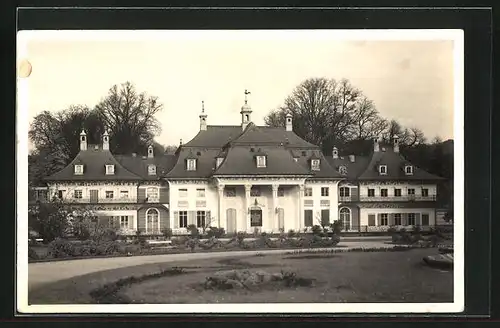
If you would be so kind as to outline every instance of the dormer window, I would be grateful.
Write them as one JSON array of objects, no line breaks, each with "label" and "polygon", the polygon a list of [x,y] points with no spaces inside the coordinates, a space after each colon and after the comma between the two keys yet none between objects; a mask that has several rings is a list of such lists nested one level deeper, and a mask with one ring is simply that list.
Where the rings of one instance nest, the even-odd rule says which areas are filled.
[{"label": "dormer window", "polygon": [[148,175],[156,175],[156,165],[152,164],[149,164],[148,167]]},{"label": "dormer window", "polygon": [[295,157],[293,158],[294,162],[298,162],[299,158],[297,157]]},{"label": "dormer window", "polygon": [[413,166],[410,165],[406,165],[405,168],[405,174],[408,175],[413,175]]},{"label": "dormer window", "polygon": [[320,169],[320,160],[318,159],[312,159],[311,162],[311,170],[315,171],[319,171]]},{"label": "dormer window", "polygon": [[216,160],[216,168],[218,168],[222,163],[224,159],[223,157],[218,157]]},{"label": "dormer window", "polygon": [[261,156],[256,156],[256,163],[258,168],[262,168],[266,167],[266,156],[265,156],[259,155]]},{"label": "dormer window", "polygon": [[347,175],[347,167],[345,166],[340,166],[339,169],[339,173],[342,175]]},{"label": "dormer window", "polygon": [[379,174],[382,175],[387,175],[387,165],[379,165]]},{"label": "dormer window", "polygon": [[109,165],[106,165],[106,175],[113,175],[115,171],[115,168],[113,164]]},{"label": "dormer window", "polygon": [[187,159],[187,170],[190,171],[196,171],[196,159]]},{"label": "dormer window", "polygon": [[83,173],[83,165],[79,164],[81,165],[75,165],[74,168],[74,174],[77,175],[82,175]]}]

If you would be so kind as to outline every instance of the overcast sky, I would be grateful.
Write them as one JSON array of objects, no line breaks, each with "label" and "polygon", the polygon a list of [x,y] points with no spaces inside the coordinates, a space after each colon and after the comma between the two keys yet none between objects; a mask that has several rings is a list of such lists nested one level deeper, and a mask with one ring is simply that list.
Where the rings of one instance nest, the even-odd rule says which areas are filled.
[{"label": "overcast sky", "polygon": [[163,144],[178,144],[180,139],[187,143],[198,131],[201,101],[204,100],[209,125],[240,125],[240,109],[244,100],[244,89],[251,91],[250,102],[253,110],[252,119],[256,124],[263,124],[263,118],[271,110],[281,105],[284,99],[301,82],[310,77],[347,78],[374,102],[381,115],[389,119],[395,118],[404,125],[421,128],[429,139],[439,135],[444,139],[453,138],[454,83],[453,68],[453,41],[439,40],[413,40],[409,41],[364,39],[349,40],[345,38],[315,36],[315,30],[294,36],[294,31],[284,35],[269,33],[233,32],[228,36],[214,33],[197,34],[193,32],[187,37],[176,35],[158,40],[142,37],[128,38],[123,32],[120,38],[92,38],[79,39],[70,34],[63,37],[51,38],[35,32],[20,50],[20,54],[31,62],[33,70],[28,80],[29,92],[28,116],[30,120],[43,110],[56,111],[64,109],[73,104],[84,104],[92,107],[104,96],[112,85],[130,81],[140,90],[159,97],[165,108],[156,116],[162,126],[162,132],[156,139]]}]

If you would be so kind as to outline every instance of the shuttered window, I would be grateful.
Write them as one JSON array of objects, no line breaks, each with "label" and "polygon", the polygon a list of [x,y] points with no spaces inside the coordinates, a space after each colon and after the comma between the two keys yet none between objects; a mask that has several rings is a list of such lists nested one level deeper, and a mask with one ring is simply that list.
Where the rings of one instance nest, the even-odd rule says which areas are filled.
[{"label": "shuttered window", "polygon": [[310,227],[313,226],[313,211],[311,210],[304,210],[304,224],[306,227]]},{"label": "shuttered window", "polygon": [[371,226],[375,226],[375,215],[373,214],[369,214],[368,217],[368,225]]}]

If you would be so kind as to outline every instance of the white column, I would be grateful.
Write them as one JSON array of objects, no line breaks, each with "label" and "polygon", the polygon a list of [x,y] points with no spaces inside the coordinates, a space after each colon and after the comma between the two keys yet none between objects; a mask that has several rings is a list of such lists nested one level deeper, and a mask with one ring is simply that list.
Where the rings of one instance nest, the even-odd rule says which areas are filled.
[{"label": "white column", "polygon": [[245,184],[245,209],[243,217],[244,219],[244,225],[242,225],[246,227],[246,230],[250,230],[251,226],[250,225],[250,221],[249,216],[250,216],[249,212],[250,202],[250,193],[252,185],[250,184]]},{"label": "white column", "polygon": [[[219,184],[218,187],[218,216],[217,221],[219,229],[221,226],[221,221],[223,210],[222,206],[223,198],[224,186],[223,184]],[[226,228],[227,230],[227,227]]]},{"label": "white column", "polygon": [[303,206],[304,191],[305,187],[304,184],[300,184],[299,187],[299,211],[297,226],[297,228],[296,230],[300,231],[303,226],[304,222],[303,217],[304,213]]},{"label": "white column", "polygon": [[273,207],[271,213],[271,222],[270,227],[274,232],[275,227],[279,229],[279,227],[277,219],[277,215],[276,211],[278,204],[278,190],[279,186],[278,184],[274,184],[272,185],[272,189]]}]

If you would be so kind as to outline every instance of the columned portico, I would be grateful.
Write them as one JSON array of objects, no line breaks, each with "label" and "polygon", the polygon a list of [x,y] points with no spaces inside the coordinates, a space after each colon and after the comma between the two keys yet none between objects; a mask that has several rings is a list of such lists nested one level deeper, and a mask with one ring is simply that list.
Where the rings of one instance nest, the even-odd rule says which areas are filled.
[{"label": "columned portico", "polygon": [[278,230],[279,228],[277,223],[276,218],[278,203],[278,191],[279,185],[277,184],[273,184],[272,187],[273,209],[270,212],[271,218],[270,216],[270,220],[271,224],[270,225],[272,230]]},{"label": "columned portico", "polygon": [[218,227],[221,227],[223,214],[223,206],[222,204],[223,200],[224,186],[223,184],[219,184],[217,187],[218,191],[218,214],[217,221]]},{"label": "columned portico", "polygon": [[245,208],[243,216],[244,220],[243,222],[243,226],[248,230],[251,228],[250,225],[250,221],[249,217],[250,215],[249,211],[250,203],[250,196],[252,185],[250,184],[245,184]]},{"label": "columned portico", "polygon": [[298,209],[299,207],[299,212],[297,216],[298,222],[297,221],[297,226],[299,230],[303,227],[303,221],[304,223],[303,216],[304,211],[303,209],[304,203],[303,205],[304,191],[305,187],[304,184],[300,184],[299,186],[299,190],[298,194],[299,204]]}]

